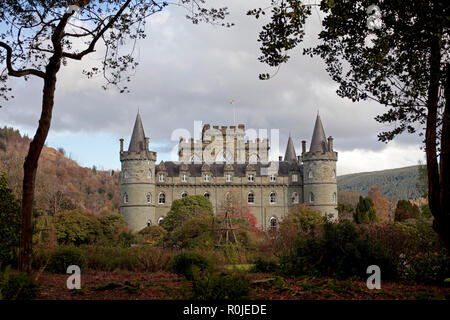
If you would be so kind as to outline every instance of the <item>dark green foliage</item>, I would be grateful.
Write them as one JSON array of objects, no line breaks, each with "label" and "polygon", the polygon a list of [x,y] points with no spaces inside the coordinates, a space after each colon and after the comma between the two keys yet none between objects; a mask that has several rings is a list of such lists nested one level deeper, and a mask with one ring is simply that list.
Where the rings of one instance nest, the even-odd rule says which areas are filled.
[{"label": "dark green foliage", "polygon": [[193,269],[197,269],[200,272],[202,272],[210,267],[210,261],[202,255],[196,253],[190,252],[185,252],[174,256],[172,263],[172,268],[175,273],[185,276],[187,280],[192,280],[194,275],[193,274]]},{"label": "dark green foliage", "polygon": [[308,238],[301,238],[296,241],[294,245],[294,249],[291,255],[283,257],[281,263],[281,270],[285,273],[292,275],[302,275],[329,276],[339,278],[348,278],[352,277],[367,278],[366,268],[371,265],[378,265],[383,271],[383,279],[393,279],[396,275],[396,269],[391,259],[381,246],[371,242],[369,239],[358,232],[354,224],[346,220],[336,224],[332,223],[327,223],[323,225],[323,235],[321,236],[312,233]]},{"label": "dark green foliage", "polygon": [[446,278],[448,278],[450,274],[450,255],[443,253],[430,253],[428,254],[419,255],[413,259],[411,264],[408,266],[406,276],[408,280],[412,280],[416,282],[422,283],[437,284],[442,284]]},{"label": "dark green foliage", "polygon": [[16,200],[10,188],[8,187],[6,174],[0,174],[0,261],[5,265],[10,264],[15,266],[17,259],[17,255],[20,239],[21,216],[20,211],[20,202]]},{"label": "dark green foliage", "polygon": [[210,271],[204,274],[195,274],[192,284],[192,298],[199,300],[239,300],[248,297],[250,290],[250,283],[243,275],[237,275],[219,274]]},{"label": "dark green foliage", "polygon": [[103,234],[102,229],[102,225],[96,217],[89,213],[77,210],[73,210],[56,214],[54,219],[58,242],[61,244],[72,244],[77,245],[94,243],[100,239]]},{"label": "dark green foliage", "polygon": [[9,268],[5,268],[2,272],[0,269],[0,299],[11,300],[31,300],[37,298],[39,295],[39,284],[34,280],[32,276],[27,273],[22,272],[12,275]]},{"label": "dark green foliage", "polygon": [[382,197],[393,197],[399,199],[413,199],[423,196],[421,191],[417,188],[417,182],[420,177],[419,174],[419,166],[410,166],[408,167],[370,172],[358,173],[338,176],[338,186],[339,190],[343,190],[355,192],[361,194],[367,194],[372,186],[380,186],[381,194]]},{"label": "dark green foliage", "polygon": [[118,236],[120,228],[126,226],[126,222],[123,216],[119,214],[110,214],[99,218],[99,220],[103,236],[108,240],[112,240],[117,236]]},{"label": "dark green foliage", "polygon": [[268,259],[260,257],[259,257],[254,261],[254,265],[250,272],[265,273],[270,273],[277,272],[279,269],[278,263],[274,260],[272,259]]},{"label": "dark green foliage", "polygon": [[87,262],[83,251],[79,248],[71,246],[65,247],[58,247],[51,253],[49,262],[47,268],[48,272],[59,273],[66,273],[68,266],[73,265],[78,265],[81,269],[85,266]]},{"label": "dark green foliage", "polygon": [[404,200],[400,200],[397,202],[397,206],[395,212],[395,216],[394,220],[397,221],[403,221],[409,219],[414,219],[419,217],[420,215],[420,210],[418,206],[414,204],[414,206],[411,202]]},{"label": "dark green foliage", "polygon": [[369,198],[364,197],[360,196],[359,201],[356,207],[355,211],[353,215],[354,219],[355,222],[359,224],[359,223],[372,222],[377,220],[377,218],[375,208],[373,203],[371,199]]},{"label": "dark green foliage", "polygon": [[2,141],[0,139],[0,150],[6,151],[6,144]]},{"label": "dark green foliage", "polygon": [[213,216],[213,207],[211,203],[206,197],[198,195],[192,196],[187,196],[181,199],[173,201],[170,211],[169,211],[161,224],[161,226],[169,232],[173,231],[176,227],[180,225],[189,218],[196,217],[209,216]]}]

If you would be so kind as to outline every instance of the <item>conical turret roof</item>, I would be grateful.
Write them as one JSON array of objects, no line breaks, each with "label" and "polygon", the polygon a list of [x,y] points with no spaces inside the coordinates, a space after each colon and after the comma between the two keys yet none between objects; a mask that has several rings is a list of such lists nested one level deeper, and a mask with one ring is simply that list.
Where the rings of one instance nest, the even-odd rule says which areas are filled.
[{"label": "conical turret roof", "polygon": [[146,150],[145,149],[145,135],[141,119],[139,112],[138,113],[135,122],[133,131],[129,146],[128,151],[138,152]]},{"label": "conical turret roof", "polygon": [[319,151],[323,153],[328,151],[327,145],[327,141],[326,137],[319,114],[318,113],[316,120],[314,130],[312,137],[310,148],[309,152],[319,152]]},{"label": "conical turret roof", "polygon": [[285,153],[284,160],[285,161],[292,162],[296,161],[296,155],[295,150],[291,136],[289,135],[288,141]]}]

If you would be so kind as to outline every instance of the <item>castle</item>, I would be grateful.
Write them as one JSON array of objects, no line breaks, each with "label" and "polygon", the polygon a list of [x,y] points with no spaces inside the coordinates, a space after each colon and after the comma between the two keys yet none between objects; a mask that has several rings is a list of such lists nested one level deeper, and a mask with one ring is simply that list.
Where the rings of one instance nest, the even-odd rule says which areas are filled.
[{"label": "castle", "polygon": [[149,225],[161,223],[170,208],[173,201],[189,195],[203,195],[211,201],[216,214],[223,211],[226,202],[237,195],[240,200],[239,205],[245,205],[257,219],[257,226],[263,230],[277,227],[279,222],[289,211],[290,207],[303,203],[337,220],[337,186],[336,171],[337,153],[333,149],[333,138],[325,135],[320,116],[317,115],[309,151],[306,150],[306,141],[301,141],[302,151],[301,156],[296,156],[293,140],[290,135],[288,140],[284,158],[280,156],[278,161],[268,161],[269,139],[244,140],[246,134],[244,125],[223,127],[204,125],[200,141],[180,139],[178,147],[179,162],[163,161],[156,165],[157,153],[149,150],[149,138],[145,136],[141,118],[138,111],[128,150],[124,151],[123,145],[124,140],[120,138],[121,183],[121,199],[120,210],[131,230],[138,231]]}]

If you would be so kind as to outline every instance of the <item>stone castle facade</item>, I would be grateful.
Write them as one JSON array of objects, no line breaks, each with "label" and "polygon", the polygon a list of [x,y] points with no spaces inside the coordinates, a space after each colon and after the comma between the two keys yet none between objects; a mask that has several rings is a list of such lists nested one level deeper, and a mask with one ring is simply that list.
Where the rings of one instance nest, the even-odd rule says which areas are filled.
[{"label": "stone castle facade", "polygon": [[239,205],[248,207],[257,220],[257,226],[264,230],[277,227],[280,220],[287,215],[291,207],[304,203],[325,215],[331,215],[333,219],[337,219],[337,186],[336,171],[337,153],[333,149],[333,137],[326,138],[320,117],[317,115],[309,151],[306,150],[306,141],[302,141],[302,152],[300,156],[296,156],[293,139],[289,136],[284,158],[280,156],[278,161],[268,161],[269,139],[244,140],[246,134],[244,125],[225,127],[212,126],[207,125],[203,127],[201,141],[179,139],[179,161],[162,161],[156,165],[157,153],[149,150],[149,139],[145,135],[140,115],[138,112],[128,150],[124,151],[123,144],[124,140],[120,139],[121,183],[121,200],[120,211],[124,216],[130,229],[136,232],[151,224],[159,224],[170,209],[173,201],[188,195],[203,195],[210,200],[216,213],[223,212],[227,201],[238,198]]}]

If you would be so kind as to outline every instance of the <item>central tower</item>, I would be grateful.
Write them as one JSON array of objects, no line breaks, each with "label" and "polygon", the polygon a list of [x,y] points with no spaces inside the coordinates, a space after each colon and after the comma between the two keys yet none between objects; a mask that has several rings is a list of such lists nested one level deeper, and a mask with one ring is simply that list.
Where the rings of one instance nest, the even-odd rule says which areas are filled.
[{"label": "central tower", "polygon": [[123,215],[130,230],[136,232],[155,222],[155,170],[156,152],[148,151],[149,140],[145,135],[140,115],[138,111],[128,151],[123,151],[123,139],[120,140],[121,181],[120,179],[121,191],[120,213]]}]

